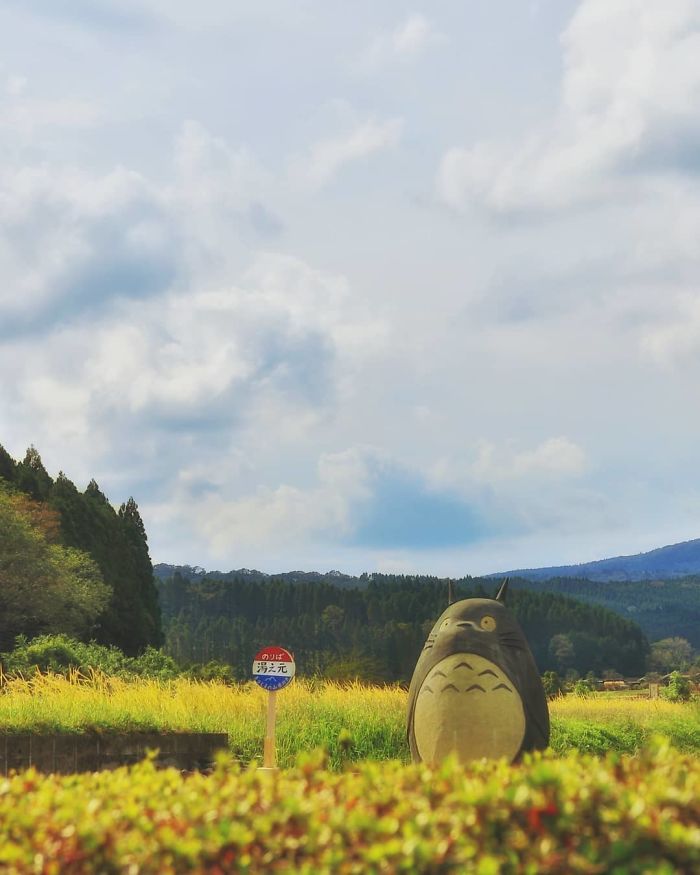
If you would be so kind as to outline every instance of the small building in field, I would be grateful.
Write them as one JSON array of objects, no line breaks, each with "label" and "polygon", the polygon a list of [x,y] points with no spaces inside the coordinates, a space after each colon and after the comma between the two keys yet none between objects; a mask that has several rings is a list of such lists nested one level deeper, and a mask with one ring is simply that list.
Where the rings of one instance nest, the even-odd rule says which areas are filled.
[{"label": "small building in field", "polygon": [[628,688],[627,683],[624,679],[604,679],[602,685],[602,689],[605,691],[623,690]]}]

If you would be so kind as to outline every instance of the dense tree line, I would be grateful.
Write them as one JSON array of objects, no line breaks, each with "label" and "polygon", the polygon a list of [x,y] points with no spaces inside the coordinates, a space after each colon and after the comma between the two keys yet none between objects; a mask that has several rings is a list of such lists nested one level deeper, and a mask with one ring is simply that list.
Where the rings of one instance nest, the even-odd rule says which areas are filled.
[{"label": "dense tree line", "polygon": [[[428,632],[448,602],[446,582],[432,577],[376,575],[363,576],[358,587],[338,586],[322,580],[292,582],[287,580],[241,578],[224,581],[208,578],[192,580],[176,572],[171,578],[158,581],[166,640],[166,651],[180,662],[204,662],[215,659],[228,663],[239,677],[246,677],[256,648],[274,642],[291,648],[304,674],[355,675],[371,680],[406,681],[411,674]],[[552,670],[602,673],[611,669],[625,675],[643,675],[649,646],[638,625],[599,606],[585,604],[557,594],[515,590],[509,597],[509,604],[525,630],[540,671]],[[494,582],[469,579],[455,583],[456,597],[493,595]]]},{"label": "dense tree line", "polygon": [[[131,498],[115,511],[93,479],[83,493],[61,472],[54,481],[48,474],[37,451],[30,447],[23,461],[17,462],[0,446],[0,486],[6,522],[12,518],[12,527],[5,525],[0,538],[0,616],[0,648],[7,649],[16,634],[34,635],[43,632],[66,632],[107,645],[115,645],[130,656],[141,652],[149,645],[158,646],[162,643],[160,612],[145,530],[135,501]],[[18,555],[34,558],[19,577],[11,560]],[[17,542],[11,544],[10,531]]]},{"label": "dense tree line", "polygon": [[[596,581],[568,576],[552,578],[548,580],[511,577],[511,589],[518,588],[539,592],[556,593],[605,607],[637,623],[651,642],[679,636],[687,639],[695,650],[700,650],[700,575],[690,575],[685,577],[646,579],[634,581]],[[270,576],[258,571],[246,569],[224,573],[208,572],[201,568],[160,564],[154,567],[155,575],[161,579],[171,578],[176,571],[193,581],[206,579],[262,581],[269,580]],[[337,572],[321,573],[292,571],[274,576],[279,579],[295,583],[302,582],[325,581],[339,587],[364,588],[373,576],[365,574],[355,577]],[[463,583],[477,583],[476,579],[465,577]],[[487,580],[495,581],[491,574]]]},{"label": "dense tree line", "polygon": [[594,604],[599,604],[636,622],[651,641],[680,636],[688,640],[696,650],[700,650],[700,575],[671,579],[640,580],[635,582],[595,581],[566,577],[534,582],[530,580],[511,579],[511,587],[565,595]]}]

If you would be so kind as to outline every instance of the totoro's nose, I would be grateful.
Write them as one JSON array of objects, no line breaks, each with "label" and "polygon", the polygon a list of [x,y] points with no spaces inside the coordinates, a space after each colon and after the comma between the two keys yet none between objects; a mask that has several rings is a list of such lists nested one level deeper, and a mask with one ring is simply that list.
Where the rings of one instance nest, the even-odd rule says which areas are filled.
[{"label": "totoro's nose", "polygon": [[459,621],[455,624],[459,627],[464,628],[470,627],[473,628],[477,628],[474,622],[466,620],[462,620],[464,621]]}]

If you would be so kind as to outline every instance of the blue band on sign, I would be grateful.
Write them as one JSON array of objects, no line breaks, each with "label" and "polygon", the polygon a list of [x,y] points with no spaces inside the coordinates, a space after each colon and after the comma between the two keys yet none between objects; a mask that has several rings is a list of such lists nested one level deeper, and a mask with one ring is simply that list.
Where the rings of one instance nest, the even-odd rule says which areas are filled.
[{"label": "blue band on sign", "polygon": [[290,677],[267,675],[261,675],[263,674],[254,676],[255,681],[263,688],[269,691],[275,691],[282,688],[291,682],[292,678]]}]

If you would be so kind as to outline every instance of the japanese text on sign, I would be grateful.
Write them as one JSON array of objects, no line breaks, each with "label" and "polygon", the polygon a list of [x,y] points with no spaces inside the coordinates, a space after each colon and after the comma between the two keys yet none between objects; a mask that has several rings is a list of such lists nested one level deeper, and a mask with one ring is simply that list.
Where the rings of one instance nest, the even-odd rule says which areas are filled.
[{"label": "japanese text on sign", "polygon": [[293,674],[293,666],[290,672],[290,663],[284,662],[280,662],[264,661],[260,660],[255,662],[253,668],[253,674],[276,674],[289,675]]}]

